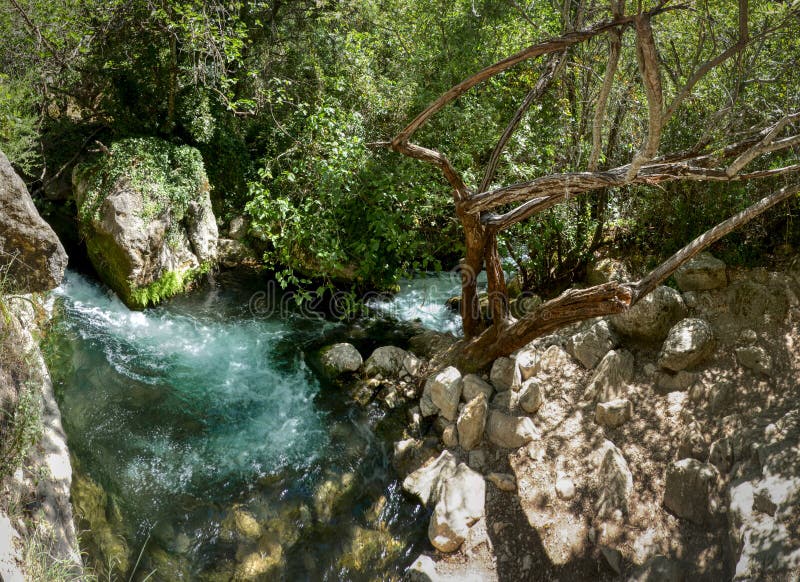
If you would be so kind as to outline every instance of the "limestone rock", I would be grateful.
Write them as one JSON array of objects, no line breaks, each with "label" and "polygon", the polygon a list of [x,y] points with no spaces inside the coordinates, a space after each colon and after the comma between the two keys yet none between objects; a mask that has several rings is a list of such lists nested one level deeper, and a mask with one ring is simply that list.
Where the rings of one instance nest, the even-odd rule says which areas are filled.
[{"label": "limestone rock", "polygon": [[657,392],[664,394],[677,391],[684,391],[690,388],[699,378],[698,374],[682,370],[675,372],[661,370],[656,373],[655,379]]},{"label": "limestone rock", "polygon": [[423,394],[428,394],[431,402],[439,411],[442,416],[451,421],[455,421],[458,416],[458,405],[461,397],[462,385],[462,380],[461,375],[457,368],[451,366],[427,378]]},{"label": "limestone rock", "polygon": [[568,353],[558,345],[550,345],[539,358],[537,367],[534,370],[534,374],[560,375],[566,377],[571,377],[576,368],[576,365]]},{"label": "limestone rock", "polygon": [[454,474],[457,466],[456,458],[448,451],[443,451],[436,459],[427,463],[406,477],[402,484],[403,490],[419,498],[426,507],[436,503],[438,499],[438,491],[441,483]]},{"label": "limestone rock", "polygon": [[17,543],[19,543],[19,534],[14,528],[10,520],[7,516],[0,514],[0,580],[11,582],[25,582],[25,578],[19,566],[22,562],[20,553],[17,549]]},{"label": "limestone rock", "polygon": [[603,402],[623,397],[627,394],[627,385],[633,379],[634,358],[632,354],[625,350],[612,350],[607,353],[597,367],[585,390],[585,397],[590,400],[596,400]]},{"label": "limestone rock", "polygon": [[419,372],[421,365],[421,361],[415,356],[407,351],[395,346],[384,346],[375,349],[365,363],[364,368],[366,376],[373,377],[377,375],[383,375],[384,377],[397,378],[405,376],[414,376]]},{"label": "limestone rock", "polygon": [[598,425],[614,428],[619,427],[632,418],[633,406],[630,400],[626,398],[621,398],[603,402],[597,403],[595,419]]},{"label": "limestone rock", "polygon": [[321,360],[327,371],[331,376],[335,377],[348,372],[356,372],[361,366],[363,362],[360,354],[356,348],[351,344],[347,343],[338,343],[325,348],[321,352]]},{"label": "limestone rock", "polygon": [[67,264],[67,256],[61,243],[52,229],[41,217],[36,209],[23,181],[15,172],[6,156],[0,150],[0,270],[4,275],[4,293],[25,293],[45,291],[57,287],[62,281]]},{"label": "limestone rock", "polygon": [[708,357],[714,348],[714,334],[708,323],[702,319],[688,318],[680,321],[671,328],[660,352],[658,362],[661,367],[675,372],[695,366]]},{"label": "limestone rock", "polygon": [[605,446],[606,450],[598,474],[598,482],[600,486],[600,495],[598,503],[598,516],[602,519],[610,517],[617,511],[628,514],[628,502],[633,490],[633,477],[626,461],[621,451],[611,441],[606,441]]},{"label": "limestone rock", "polygon": [[211,204],[208,182],[199,151],[188,146],[177,146],[156,138],[130,138],[114,143],[111,148],[112,155],[104,156],[94,163],[77,165],[73,173],[73,184],[81,234],[86,242],[87,253],[98,274],[130,308],[143,308],[183,291],[191,281],[216,263],[218,231]]},{"label": "limestone rock", "polygon": [[463,402],[469,402],[474,399],[477,395],[482,393],[486,396],[487,400],[491,400],[494,393],[494,388],[478,376],[474,374],[467,374],[462,379],[463,384],[461,397]]},{"label": "limestone rock", "polygon": [[594,368],[608,352],[619,345],[619,340],[606,320],[601,320],[586,330],[576,334],[569,339],[566,346],[567,352],[579,361],[585,368],[590,369]]},{"label": "limestone rock", "polygon": [[576,493],[576,487],[574,482],[571,478],[562,475],[556,480],[555,489],[558,497],[566,501],[573,499]]},{"label": "limestone rock", "polygon": [[620,314],[611,317],[610,322],[616,331],[625,336],[647,342],[663,341],[672,326],[686,315],[686,307],[680,294],[675,290],[665,286],[660,286],[640,300],[630,309]]},{"label": "limestone rock", "polygon": [[756,372],[766,375],[770,375],[772,371],[772,358],[766,350],[760,346],[751,345],[736,348],[736,356],[739,364]]},{"label": "limestone rock", "polygon": [[490,374],[490,380],[495,389],[499,392],[510,390],[514,382],[515,371],[516,365],[513,359],[506,357],[500,357],[493,363]]},{"label": "limestone rock", "polygon": [[663,502],[665,507],[680,517],[699,524],[708,522],[717,510],[716,490],[719,474],[715,466],[690,458],[670,463],[666,470],[665,489]]},{"label": "limestone rock", "polygon": [[453,474],[442,482],[429,526],[428,535],[433,546],[441,552],[452,552],[458,549],[467,537],[470,527],[485,515],[485,482],[482,476],[471,469],[466,464],[460,463]]},{"label": "limestone rock", "polygon": [[439,332],[432,330],[426,330],[411,337],[409,341],[409,349],[414,353],[427,358],[431,358],[443,352],[458,340],[453,334]]},{"label": "limestone rock", "polygon": [[724,262],[707,253],[701,253],[678,268],[674,275],[678,287],[683,291],[700,291],[720,288],[727,286],[726,266]]},{"label": "limestone rock", "polygon": [[486,434],[489,440],[494,444],[500,447],[514,449],[521,447],[538,437],[538,431],[530,418],[511,416],[495,410],[489,413],[486,425]]},{"label": "limestone rock", "polygon": [[527,380],[536,374],[539,368],[539,364],[541,355],[536,349],[524,349],[518,353],[515,357],[516,364],[520,375],[520,381],[523,382]]},{"label": "limestone rock", "polygon": [[697,421],[691,421],[683,430],[680,435],[677,456],[678,460],[689,458],[694,458],[704,463],[709,458],[709,445]]},{"label": "limestone rock", "polygon": [[458,436],[458,440],[461,447],[466,450],[470,450],[479,445],[482,440],[488,414],[488,403],[485,393],[479,393],[465,405],[457,420]]},{"label": "limestone rock", "polygon": [[228,238],[238,241],[242,240],[248,233],[250,226],[250,222],[247,217],[240,215],[235,215],[230,221],[228,228]]},{"label": "limestone rock", "polygon": [[730,484],[727,497],[730,501],[728,514],[731,547],[734,551],[735,573],[733,579],[738,581],[755,580],[795,580],[800,569],[800,546],[798,542],[798,525],[800,521],[800,464],[797,460],[800,447],[800,411],[793,409],[764,431],[765,442],[758,447],[758,466],[750,469]]},{"label": "limestone rock", "polygon": [[528,413],[535,413],[541,406],[543,402],[543,392],[541,382],[535,378],[532,378],[523,382],[519,392],[518,401],[521,408]]}]

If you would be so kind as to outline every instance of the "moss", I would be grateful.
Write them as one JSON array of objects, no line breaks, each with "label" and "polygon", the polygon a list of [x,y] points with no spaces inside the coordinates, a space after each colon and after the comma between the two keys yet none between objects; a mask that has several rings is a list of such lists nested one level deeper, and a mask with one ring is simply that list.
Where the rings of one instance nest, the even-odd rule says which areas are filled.
[{"label": "moss", "polygon": [[133,308],[144,308],[151,305],[155,305],[166,299],[176,295],[184,291],[191,281],[195,279],[200,273],[200,269],[191,269],[186,271],[167,271],[161,275],[159,279],[146,286],[131,289],[129,299],[126,303]]}]

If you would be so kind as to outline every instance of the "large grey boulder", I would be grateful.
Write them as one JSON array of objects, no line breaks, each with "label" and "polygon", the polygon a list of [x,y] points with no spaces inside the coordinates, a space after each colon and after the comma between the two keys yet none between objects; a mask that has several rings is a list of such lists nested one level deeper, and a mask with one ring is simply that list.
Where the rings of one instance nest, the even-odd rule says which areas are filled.
[{"label": "large grey boulder", "polygon": [[695,523],[702,524],[708,522],[718,510],[717,487],[719,476],[717,469],[711,464],[701,462],[692,458],[687,458],[672,463],[667,467],[663,505],[679,517]]},{"label": "large grey boulder", "polygon": [[144,308],[183,291],[193,279],[216,264],[218,231],[210,200],[210,188],[199,151],[188,146],[177,146],[155,138],[133,138],[114,143],[109,153],[92,163],[77,165],[73,173],[73,183],[80,230],[85,240],[89,258],[100,276],[130,308]]},{"label": "large grey boulder", "polygon": [[357,372],[363,363],[361,355],[353,345],[348,343],[338,343],[322,349],[320,357],[327,373],[334,377],[350,372]]},{"label": "large grey boulder", "polygon": [[715,343],[713,331],[708,323],[702,319],[692,318],[687,318],[680,321],[671,328],[660,352],[658,362],[661,367],[676,372],[692,367],[702,362],[713,352]]},{"label": "large grey boulder", "polygon": [[512,449],[516,449],[525,445],[538,437],[538,431],[530,418],[526,417],[520,417],[508,415],[498,411],[494,410],[489,413],[485,429],[487,437],[492,443],[500,447]]},{"label": "large grey boulder", "polygon": [[57,287],[62,281],[67,264],[67,255],[57,236],[52,229],[41,217],[36,209],[24,183],[13,169],[7,157],[0,150],[0,274],[3,281],[3,291],[9,293],[25,293],[45,291]]},{"label": "large grey boulder", "polygon": [[612,350],[607,353],[597,367],[585,390],[585,397],[589,400],[596,400],[604,402],[618,398],[625,397],[628,391],[628,385],[633,378],[634,366],[634,356],[626,350]]},{"label": "large grey boulder", "polygon": [[686,315],[687,311],[683,299],[678,291],[665,286],[660,286],[640,300],[631,308],[624,312],[610,318],[611,325],[622,335],[638,340],[648,342],[662,341],[667,335],[672,326]]},{"label": "large grey boulder", "polygon": [[407,376],[413,376],[417,374],[421,367],[421,361],[415,356],[409,352],[401,348],[394,346],[383,346],[374,350],[364,364],[364,370],[366,375],[372,377],[379,375],[390,378],[395,378]]},{"label": "large grey boulder", "polygon": [[606,320],[601,320],[586,330],[576,334],[569,339],[566,346],[567,351],[581,363],[587,369],[594,368],[608,352],[619,345],[619,340]]},{"label": "large grey boulder", "polygon": [[700,291],[720,288],[727,286],[726,266],[724,262],[714,257],[709,253],[701,253],[677,269],[674,275],[675,280],[679,288],[683,291]]}]

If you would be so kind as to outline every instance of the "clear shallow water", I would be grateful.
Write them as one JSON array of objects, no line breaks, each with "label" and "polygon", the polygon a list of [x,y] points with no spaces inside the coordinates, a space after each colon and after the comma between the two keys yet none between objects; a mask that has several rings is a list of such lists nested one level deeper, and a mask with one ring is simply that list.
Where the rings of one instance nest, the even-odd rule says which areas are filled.
[{"label": "clear shallow water", "polygon": [[[402,428],[402,412],[391,417],[376,408],[364,410],[348,404],[339,387],[326,383],[309,368],[306,356],[321,346],[352,337],[366,357],[375,346],[395,340],[380,323],[358,331],[319,318],[260,316],[249,311],[250,297],[264,282],[257,278],[225,277],[165,306],[141,312],[130,312],[108,289],[70,272],[56,299],[60,315],[50,340],[50,357],[65,427],[78,472],[78,496],[93,513],[91,549],[100,562],[110,560],[117,536],[127,543],[128,570],[144,546],[137,577],[157,571],[149,580],[221,579],[245,564],[251,555],[268,556],[275,564],[264,576],[294,580],[385,579],[400,573],[424,540],[424,518],[418,507],[404,499],[388,464],[389,449]],[[258,535],[230,534],[237,510],[246,512],[260,523]],[[375,546],[376,556],[352,558],[367,546]],[[445,321],[423,309],[423,323]],[[414,300],[413,291],[405,300],[405,314]]]},{"label": "clear shallow water", "polygon": [[[413,279],[400,281],[400,291],[388,300],[374,300],[367,303],[375,310],[400,321],[416,322],[427,328],[460,336],[462,332],[460,315],[446,306],[446,300],[461,294],[461,278],[457,271],[428,273]],[[482,272],[478,277],[478,285],[481,290],[486,287],[486,274]]]}]

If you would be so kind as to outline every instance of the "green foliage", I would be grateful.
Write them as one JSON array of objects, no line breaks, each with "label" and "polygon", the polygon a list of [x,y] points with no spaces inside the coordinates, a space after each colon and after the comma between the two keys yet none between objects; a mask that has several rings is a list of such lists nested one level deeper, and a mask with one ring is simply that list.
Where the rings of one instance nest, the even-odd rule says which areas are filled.
[{"label": "green foliage", "polygon": [[0,74],[0,149],[19,170],[26,174],[31,174],[40,161],[40,157],[38,149],[38,119],[33,109],[34,97],[28,86],[23,83],[15,83],[8,75]]},{"label": "green foliage", "polygon": [[94,163],[88,163],[78,168],[76,172],[87,184],[78,210],[80,219],[84,224],[99,218],[99,210],[106,197],[124,180],[143,197],[143,220],[169,212],[172,218],[171,223],[176,225],[182,220],[190,202],[198,197],[199,193],[209,188],[201,155],[197,149],[186,146],[177,146],[156,138],[130,138],[113,143],[109,154],[99,156]]},{"label": "green foliage", "polygon": [[132,289],[130,295],[130,306],[137,308],[144,308],[152,305],[156,305],[165,299],[172,297],[184,291],[189,283],[202,273],[207,272],[210,268],[207,266],[202,266],[202,268],[183,271],[167,271],[160,276],[156,281],[146,286]]}]

